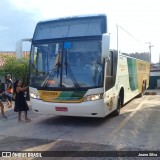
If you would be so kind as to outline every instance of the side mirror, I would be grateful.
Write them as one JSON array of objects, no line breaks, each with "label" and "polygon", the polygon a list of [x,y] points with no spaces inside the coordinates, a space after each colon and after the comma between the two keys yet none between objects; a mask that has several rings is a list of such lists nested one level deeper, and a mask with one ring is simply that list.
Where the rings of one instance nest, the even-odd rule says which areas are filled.
[{"label": "side mirror", "polygon": [[110,42],[110,35],[107,33],[106,33],[102,35],[102,61],[103,59],[104,58],[109,58]]},{"label": "side mirror", "polygon": [[22,40],[18,40],[16,43],[16,58],[21,59],[23,55],[22,54],[22,42],[26,41],[30,42],[33,40],[31,39],[20,39]]},{"label": "side mirror", "polygon": [[22,40],[18,40],[16,43],[16,58],[21,59],[22,57]]}]

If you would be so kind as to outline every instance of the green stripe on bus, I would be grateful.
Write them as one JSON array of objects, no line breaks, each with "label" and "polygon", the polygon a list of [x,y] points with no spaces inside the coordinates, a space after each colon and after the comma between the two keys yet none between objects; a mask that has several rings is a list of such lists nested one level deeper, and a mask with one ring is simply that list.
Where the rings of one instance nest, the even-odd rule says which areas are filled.
[{"label": "green stripe on bus", "polygon": [[55,99],[57,100],[77,100],[82,99],[86,92],[87,91],[61,91],[61,92],[60,96]]},{"label": "green stripe on bus", "polygon": [[137,89],[138,89],[138,84],[137,73],[137,69],[136,60],[135,59],[127,58],[128,69],[129,73],[129,79],[130,89],[133,91]]}]

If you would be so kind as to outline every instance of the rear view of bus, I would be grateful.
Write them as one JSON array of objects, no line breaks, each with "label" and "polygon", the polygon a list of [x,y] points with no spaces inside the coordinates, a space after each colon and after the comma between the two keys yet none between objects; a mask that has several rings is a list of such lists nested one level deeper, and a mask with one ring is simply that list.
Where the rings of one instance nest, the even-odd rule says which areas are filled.
[{"label": "rear view of bus", "polygon": [[[45,114],[92,117],[102,117],[106,116],[103,98],[104,86],[104,63],[102,56],[102,40],[103,34],[107,33],[107,19],[105,15],[92,15],[94,16],[73,17],[58,19],[49,21],[39,22],[36,27],[34,35],[33,35],[30,59],[30,89],[31,105],[34,112]],[[108,49],[110,48],[106,48],[106,54]]]}]

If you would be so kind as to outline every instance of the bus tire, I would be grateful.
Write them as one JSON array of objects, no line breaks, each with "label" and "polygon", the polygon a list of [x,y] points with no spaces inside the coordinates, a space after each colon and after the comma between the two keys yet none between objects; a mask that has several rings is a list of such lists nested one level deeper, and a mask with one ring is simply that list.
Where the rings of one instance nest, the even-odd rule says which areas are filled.
[{"label": "bus tire", "polygon": [[144,83],[142,86],[142,91],[138,96],[138,98],[144,97],[143,96],[146,88]]},{"label": "bus tire", "polygon": [[114,116],[118,116],[120,113],[120,109],[122,108],[123,104],[123,96],[121,92],[118,98],[117,107],[117,109],[116,110],[112,112],[113,117]]}]

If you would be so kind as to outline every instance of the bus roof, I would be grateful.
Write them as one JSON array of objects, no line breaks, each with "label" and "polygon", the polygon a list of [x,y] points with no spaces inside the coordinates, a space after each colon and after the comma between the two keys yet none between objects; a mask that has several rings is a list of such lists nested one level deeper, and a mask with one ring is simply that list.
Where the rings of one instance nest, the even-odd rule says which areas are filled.
[{"label": "bus roof", "polygon": [[36,40],[42,40],[64,38],[76,37],[95,36],[101,36],[102,34],[107,32],[107,18],[105,14],[98,14],[96,15],[91,15],[75,16],[71,17],[59,18],[53,20],[41,21],[37,24],[34,35],[33,36],[33,41]]},{"label": "bus roof", "polygon": [[38,22],[39,23],[44,23],[53,21],[57,21],[61,20],[59,21],[64,20],[73,19],[86,18],[99,17],[107,17],[107,15],[105,14],[87,14],[83,15],[76,15],[64,17],[59,17],[52,19],[43,20]]}]

